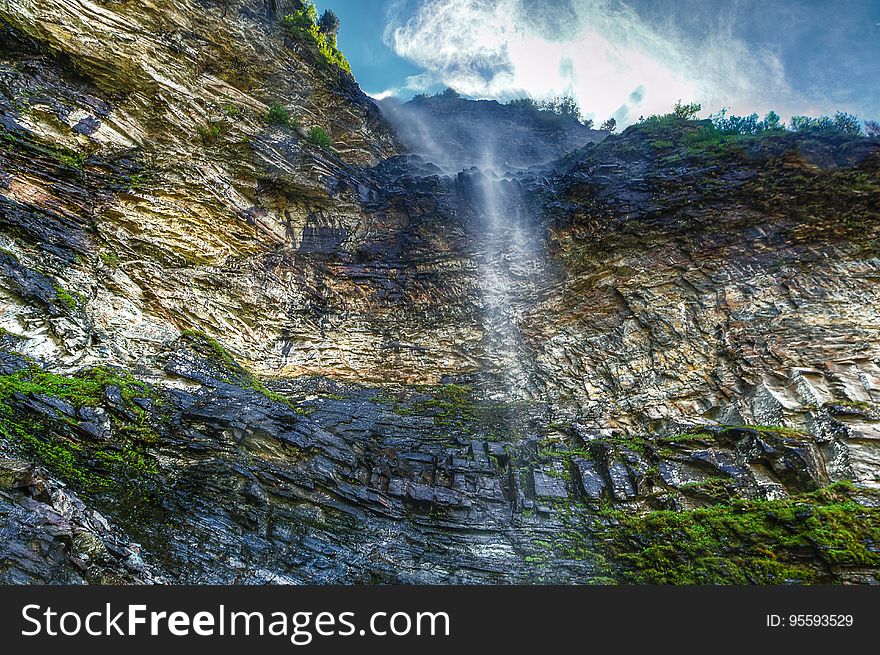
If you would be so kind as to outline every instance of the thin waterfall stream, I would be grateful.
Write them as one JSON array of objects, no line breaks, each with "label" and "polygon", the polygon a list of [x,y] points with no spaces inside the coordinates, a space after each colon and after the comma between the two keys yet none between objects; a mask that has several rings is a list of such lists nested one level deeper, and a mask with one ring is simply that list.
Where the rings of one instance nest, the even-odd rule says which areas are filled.
[{"label": "thin waterfall stream", "polygon": [[534,299],[536,279],[544,272],[544,255],[540,237],[529,232],[535,225],[525,213],[521,191],[516,180],[497,176],[487,167],[474,175],[475,194],[473,199],[479,225],[483,232],[480,237],[484,245],[477,261],[479,269],[479,283],[482,294],[482,315],[485,334],[484,340],[487,368],[496,370],[500,388],[494,395],[511,399],[529,398],[530,379],[533,372],[532,361],[525,346],[523,330],[524,310]]}]

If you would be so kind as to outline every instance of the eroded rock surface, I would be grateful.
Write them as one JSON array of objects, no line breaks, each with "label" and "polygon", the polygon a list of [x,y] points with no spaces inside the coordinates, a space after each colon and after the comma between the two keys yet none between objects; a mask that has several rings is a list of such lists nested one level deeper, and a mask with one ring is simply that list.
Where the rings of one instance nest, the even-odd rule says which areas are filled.
[{"label": "eroded rock surface", "polygon": [[[877,294],[880,143],[875,139],[783,134],[718,141],[697,121],[633,127],[611,138],[573,126],[540,134],[508,111],[513,132],[494,167],[479,159],[460,171],[413,152],[349,76],[280,24],[283,2],[103,2],[0,2],[0,530],[0,580],[7,582],[597,582],[877,582],[880,467],[880,303]],[[479,154],[468,130],[439,129],[441,150],[467,160]],[[456,98],[461,113],[495,116]],[[313,126],[328,131],[332,148],[309,135]],[[699,540],[687,530],[694,522],[707,527]]]}]

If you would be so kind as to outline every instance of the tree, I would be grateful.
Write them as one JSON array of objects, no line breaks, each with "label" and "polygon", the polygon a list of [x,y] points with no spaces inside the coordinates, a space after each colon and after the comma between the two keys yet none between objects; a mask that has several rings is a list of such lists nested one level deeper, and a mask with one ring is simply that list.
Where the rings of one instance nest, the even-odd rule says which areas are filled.
[{"label": "tree", "polygon": [[833,118],[828,116],[813,117],[801,116],[792,116],[790,123],[790,130],[797,132],[819,135],[839,134],[856,135],[861,135],[862,131],[860,121],[856,116],[842,112],[837,112]]},{"label": "tree", "polygon": [[322,14],[318,22],[318,26],[321,32],[329,36],[336,37],[340,26],[340,21],[336,14],[332,10],[327,9]]},{"label": "tree", "polygon": [[558,96],[539,104],[539,108],[543,110],[550,111],[560,116],[571,117],[579,121],[583,120],[582,119],[581,111],[577,102],[572,96]]},{"label": "tree", "polygon": [[538,103],[531,98],[518,98],[509,101],[506,105],[516,108],[532,110],[538,110]]},{"label": "tree", "polygon": [[774,111],[769,111],[766,115],[763,122],[764,130],[784,130],[784,125],[782,124],[780,116]]},{"label": "tree", "polygon": [[854,115],[843,112],[836,112],[834,119],[834,123],[835,131],[842,134],[862,135],[861,121]]},{"label": "tree", "polygon": [[612,133],[615,131],[617,126],[615,118],[612,117],[607,120],[600,126],[600,130],[605,131]]},{"label": "tree", "polygon": [[698,103],[691,103],[683,104],[681,100],[678,100],[674,106],[672,114],[675,118],[686,120],[694,120],[703,107]]},{"label": "tree", "polygon": [[866,120],[864,123],[865,132],[867,136],[872,138],[876,138],[880,137],[880,122],[875,121],[871,120]]}]

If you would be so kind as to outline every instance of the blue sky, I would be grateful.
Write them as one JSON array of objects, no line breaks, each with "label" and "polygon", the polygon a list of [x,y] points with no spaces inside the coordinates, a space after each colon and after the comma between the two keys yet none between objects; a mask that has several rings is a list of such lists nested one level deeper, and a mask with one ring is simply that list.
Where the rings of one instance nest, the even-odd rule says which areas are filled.
[{"label": "blue sky", "polygon": [[880,0],[426,0],[316,0],[319,11],[331,7],[341,19],[339,43],[363,89],[374,96],[395,95],[405,99],[418,92],[438,90],[450,86],[470,97],[506,99],[525,96],[540,98],[566,93],[576,96],[585,114],[601,121],[612,115],[625,124],[645,115],[665,111],[678,99],[701,102],[706,112],[728,107],[737,114],[775,110],[785,117],[798,113],[813,115],[845,110],[866,118],[880,119]]}]

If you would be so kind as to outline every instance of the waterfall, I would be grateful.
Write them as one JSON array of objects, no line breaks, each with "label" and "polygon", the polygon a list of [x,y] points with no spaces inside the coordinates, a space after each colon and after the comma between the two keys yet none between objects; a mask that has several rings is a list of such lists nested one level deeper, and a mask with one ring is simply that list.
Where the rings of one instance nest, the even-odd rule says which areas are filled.
[{"label": "waterfall", "polygon": [[536,276],[543,272],[544,257],[540,237],[534,232],[524,211],[522,192],[516,180],[496,176],[490,167],[486,166],[471,176],[473,185],[472,208],[481,231],[478,240],[480,245],[477,257],[479,287],[481,292],[486,366],[488,370],[496,369],[499,386],[498,394],[513,398],[528,397],[532,367],[523,336],[524,309],[534,300],[534,284]]},{"label": "waterfall", "polygon": [[489,395],[499,399],[517,400],[532,397],[534,388],[534,367],[526,340],[528,310],[538,301],[548,268],[541,225],[529,213],[520,179],[528,166],[546,162],[549,150],[536,138],[505,135],[506,122],[490,119],[477,123],[464,116],[457,116],[453,105],[443,118],[392,102],[383,102],[380,108],[409,149],[435,166],[457,184],[472,238],[470,246],[477,272],[478,303],[482,331],[482,370]]}]

